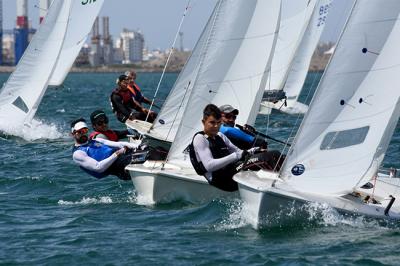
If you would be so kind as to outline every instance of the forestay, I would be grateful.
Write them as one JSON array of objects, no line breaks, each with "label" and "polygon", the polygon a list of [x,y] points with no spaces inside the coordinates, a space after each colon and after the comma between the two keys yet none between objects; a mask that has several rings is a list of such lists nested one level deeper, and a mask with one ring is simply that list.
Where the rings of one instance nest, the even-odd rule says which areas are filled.
[{"label": "forestay", "polygon": [[163,136],[165,140],[172,142],[175,136],[188,100],[196,78],[198,73],[201,58],[204,56],[207,42],[210,40],[213,27],[220,9],[221,1],[219,1],[209,19],[190,57],[185,65],[161,109],[157,119],[154,123],[152,131],[158,135]]},{"label": "forestay", "polygon": [[270,76],[266,86],[266,90],[283,90],[289,70],[294,57],[314,10],[317,0],[296,0],[298,1],[282,0],[282,15],[276,47],[273,57]]},{"label": "forestay", "polygon": [[338,43],[332,59],[320,83],[309,110],[301,126],[283,169],[281,175],[286,178],[293,188],[302,191],[325,194],[337,194],[349,192],[362,178],[369,179],[376,173],[385,153],[399,116],[400,55],[397,51],[400,40],[400,27],[398,19],[400,8],[400,0],[359,0],[355,4]]},{"label": "forestay", "polygon": [[48,13],[33,38],[16,68],[7,81],[0,92],[0,124],[11,126],[29,123],[36,112],[39,104],[46,90],[49,78],[51,76],[62,46],[68,24],[68,17],[70,12],[72,1],[68,0],[63,1],[59,0],[53,2],[49,9]]},{"label": "forestay", "polygon": [[276,41],[276,36],[279,25],[278,21],[280,12],[280,0],[259,1],[253,0],[227,0],[220,3],[209,40],[198,71],[198,75],[194,83],[192,91],[176,136],[172,145],[169,155],[169,161],[175,161],[178,165],[184,158],[184,150],[192,139],[193,135],[202,128],[201,122],[203,109],[207,104],[212,103],[218,106],[225,104],[230,104],[240,110],[237,122],[241,124],[253,124],[256,116],[264,89],[267,75],[270,68],[271,57]]},{"label": "forestay", "polygon": [[92,28],[94,21],[99,13],[104,1],[105,0],[88,1],[74,0],[72,4],[67,31],[60,55],[53,73],[49,82],[49,85],[59,86],[63,83],[75,60],[76,59]]},{"label": "forestay", "polygon": [[288,76],[283,89],[285,91],[288,103],[297,101],[298,97],[300,93],[306,78],[313,53],[318,42],[325,25],[325,23],[331,4],[332,0],[319,0],[315,6],[310,20],[309,21],[294,58],[289,70]]}]

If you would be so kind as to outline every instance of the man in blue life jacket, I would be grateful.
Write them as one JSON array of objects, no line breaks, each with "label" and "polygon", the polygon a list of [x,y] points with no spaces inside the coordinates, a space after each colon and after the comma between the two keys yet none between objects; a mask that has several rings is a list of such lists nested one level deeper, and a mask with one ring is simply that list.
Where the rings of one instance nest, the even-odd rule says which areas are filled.
[{"label": "man in blue life jacket", "polygon": [[243,128],[244,130],[235,127],[235,123],[236,119],[239,114],[239,110],[234,108],[231,105],[227,104],[219,107],[222,117],[222,124],[220,128],[220,132],[224,134],[234,145],[243,150],[252,148],[253,147],[260,147],[263,149],[267,149],[268,144],[263,138],[254,134],[255,131],[253,127],[246,125]]},{"label": "man in blue life jacket", "polygon": [[208,104],[203,111],[203,131],[198,132],[194,135],[192,143],[188,147],[191,162],[197,174],[202,175],[206,178],[209,184],[225,191],[234,191],[238,190],[238,184],[233,180],[233,176],[241,170],[255,170],[265,169],[279,171],[280,167],[283,162],[283,157],[278,151],[266,152],[257,147],[247,150],[242,150],[235,146],[224,134],[219,131],[221,126],[222,118],[221,112],[218,107],[212,104]]},{"label": "man in blue life jacket", "polygon": [[75,142],[72,152],[73,152],[73,161],[79,165],[82,170],[99,179],[103,178],[109,175],[114,175],[123,180],[130,180],[130,175],[125,169],[126,166],[131,163],[132,157],[132,149],[138,148],[136,144],[125,142],[115,142],[99,138],[95,140],[89,140],[88,131],[88,127],[84,119],[80,118],[71,123],[71,133]]}]

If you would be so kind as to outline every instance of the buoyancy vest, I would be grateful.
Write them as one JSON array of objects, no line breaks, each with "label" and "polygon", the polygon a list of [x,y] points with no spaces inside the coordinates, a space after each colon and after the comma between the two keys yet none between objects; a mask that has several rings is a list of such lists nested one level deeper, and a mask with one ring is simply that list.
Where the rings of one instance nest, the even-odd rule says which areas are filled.
[{"label": "buoyancy vest", "polygon": [[114,141],[118,141],[119,140],[118,136],[115,132],[111,130],[101,132],[97,131],[92,132],[89,136],[89,139],[95,139],[98,135],[102,134],[106,136],[108,140]]},{"label": "buoyancy vest", "polygon": [[[214,159],[222,158],[231,154],[227,146],[222,138],[218,135],[216,135],[215,138],[207,138],[209,145],[210,150],[212,155]],[[195,152],[193,144],[194,137],[198,134],[205,135],[204,131],[200,131],[195,134],[190,145],[188,146],[190,159],[193,166],[197,174],[201,175],[205,175],[207,171],[204,166],[203,163],[198,161]],[[225,175],[228,172],[235,172],[235,165],[236,164],[232,163],[218,170],[212,172],[212,178],[216,177],[221,174]]]},{"label": "buoyancy vest", "polygon": [[128,85],[128,89],[129,89],[133,96],[133,99],[140,103],[141,104],[143,102],[144,98],[141,92],[141,90],[139,86],[135,83],[131,84],[133,85]]},{"label": "buoyancy vest", "polygon": [[[73,153],[78,150],[80,150],[84,152],[90,157],[97,161],[101,161],[109,157],[114,153],[116,149],[103,144],[95,140],[90,140],[88,143],[80,146],[74,146],[72,152]],[[107,171],[100,173],[89,170],[84,168],[80,166],[81,169],[91,175],[97,178],[102,178],[108,175]]]},{"label": "buoyancy vest", "polygon": [[120,90],[117,88],[111,93],[119,95],[122,99],[123,104],[125,105],[129,103],[132,99],[132,94],[130,90]]}]

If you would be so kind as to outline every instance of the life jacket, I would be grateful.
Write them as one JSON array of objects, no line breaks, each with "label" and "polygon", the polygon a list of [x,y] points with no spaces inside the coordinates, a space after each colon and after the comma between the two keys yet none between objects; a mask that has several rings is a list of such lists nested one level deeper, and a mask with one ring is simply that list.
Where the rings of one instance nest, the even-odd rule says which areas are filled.
[{"label": "life jacket", "polygon": [[[207,138],[209,145],[210,150],[214,159],[222,158],[231,154],[223,139],[218,135],[216,135],[215,138]],[[193,166],[197,174],[202,175],[206,175],[207,171],[204,166],[203,163],[198,161],[196,156],[194,147],[193,142],[194,137],[198,134],[205,135],[204,131],[200,131],[195,134],[191,142],[188,147],[190,159]],[[212,172],[212,178],[217,177],[218,175],[225,174],[229,169],[229,172],[235,171],[235,165],[236,164],[232,163],[216,171]],[[212,181],[207,179],[210,183]]]},{"label": "life jacket", "polygon": [[132,85],[129,85],[127,86],[129,90],[132,94],[133,95],[133,99],[137,101],[141,104],[143,102],[144,98],[141,92],[141,90],[139,86],[135,83],[132,83]]},{"label": "life jacket", "polygon": [[[88,143],[80,146],[74,146],[72,150],[72,154],[73,153],[78,150],[80,150],[84,152],[90,157],[97,161],[101,161],[109,157],[114,153],[116,149],[103,144],[95,140],[90,140]],[[104,177],[108,175],[107,171],[100,173],[89,170],[84,168],[80,166],[81,169],[91,175],[99,179]]]},{"label": "life jacket", "polygon": [[98,132],[100,131],[95,131],[90,134],[89,137],[90,140],[95,139],[98,135],[102,134],[106,136],[108,140],[114,141],[118,141],[119,140],[118,136],[115,132],[111,130],[106,130],[108,131]]},{"label": "life jacket", "polygon": [[126,105],[132,100],[132,95],[130,90],[123,90],[125,91],[120,90],[117,88],[113,90],[112,94],[116,94],[119,95],[122,99],[123,104]]}]

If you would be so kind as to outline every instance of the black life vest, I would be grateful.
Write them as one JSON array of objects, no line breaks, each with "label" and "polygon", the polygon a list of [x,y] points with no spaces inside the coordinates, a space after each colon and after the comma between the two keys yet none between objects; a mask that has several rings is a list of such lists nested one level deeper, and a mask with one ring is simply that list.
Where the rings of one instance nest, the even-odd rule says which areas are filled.
[{"label": "black life vest", "polygon": [[[215,138],[207,138],[209,145],[210,150],[214,159],[217,159],[222,158],[231,154],[223,139],[218,135],[216,135]],[[198,175],[205,175],[207,172],[202,162],[200,162],[197,160],[193,144],[193,140],[197,134],[205,135],[204,131],[200,131],[195,134],[191,142],[188,147],[190,159],[193,166],[195,170]],[[221,169],[212,172],[212,176],[218,176],[219,173],[227,170],[227,168],[231,168],[233,169],[235,168],[233,163],[226,166]]]}]

